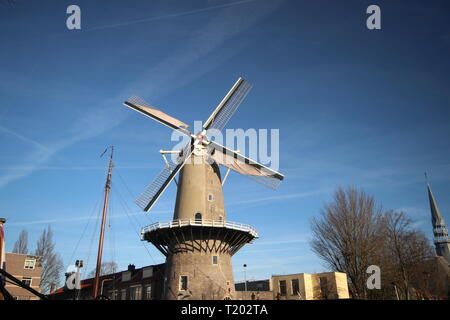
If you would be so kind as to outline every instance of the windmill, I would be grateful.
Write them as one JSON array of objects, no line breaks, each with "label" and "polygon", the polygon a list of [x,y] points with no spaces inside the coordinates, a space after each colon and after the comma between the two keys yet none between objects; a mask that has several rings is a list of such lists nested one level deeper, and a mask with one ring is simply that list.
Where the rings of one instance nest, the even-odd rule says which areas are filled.
[{"label": "windmill", "polygon": [[[159,122],[164,125],[189,137],[190,141],[181,151],[177,151],[176,161],[168,160],[164,155],[169,152],[162,152],[166,166],[135,202],[145,211],[149,211],[174,179],[180,173],[177,184],[177,194],[173,220],[166,222],[158,222],[143,228],[141,232],[141,239],[150,242],[162,253],[166,256],[165,299],[232,299],[234,295],[234,279],[232,268],[231,257],[244,245],[251,242],[258,237],[256,230],[248,225],[227,221],[225,212],[222,185],[230,170],[235,171],[274,189],[282,182],[283,175],[235,151],[208,139],[209,130],[222,130],[252,87],[244,78],[239,78],[203,125],[202,131],[194,134],[188,130],[188,125],[173,117],[153,107],[140,98],[134,96],[127,100],[124,105]],[[219,164],[228,168],[225,178],[221,179]]]}]

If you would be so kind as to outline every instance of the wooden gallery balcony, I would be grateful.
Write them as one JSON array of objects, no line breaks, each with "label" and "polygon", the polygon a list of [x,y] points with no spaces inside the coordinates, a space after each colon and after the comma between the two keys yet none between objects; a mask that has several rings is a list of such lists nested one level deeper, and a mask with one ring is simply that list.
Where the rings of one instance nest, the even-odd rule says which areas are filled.
[{"label": "wooden gallery balcony", "polygon": [[233,255],[244,245],[251,242],[258,237],[256,230],[249,225],[233,222],[218,220],[210,220],[204,219],[200,220],[192,219],[187,219],[183,220],[175,220],[164,222],[157,222],[145,227],[141,231],[141,240],[149,241],[166,256],[170,253],[177,253],[191,251],[197,251],[214,252]]}]

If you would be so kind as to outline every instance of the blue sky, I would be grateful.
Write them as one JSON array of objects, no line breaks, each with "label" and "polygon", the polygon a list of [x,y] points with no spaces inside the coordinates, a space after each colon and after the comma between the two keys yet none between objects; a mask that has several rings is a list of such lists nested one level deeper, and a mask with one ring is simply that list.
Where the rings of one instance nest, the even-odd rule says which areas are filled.
[{"label": "blue sky", "polygon": [[[364,188],[388,209],[404,210],[427,235],[431,237],[431,225],[423,171],[427,171],[444,218],[450,223],[450,147],[449,143],[450,103],[450,35],[449,8],[445,1],[287,1],[271,0],[227,1],[223,0],[159,1],[41,1],[19,0],[13,7],[0,3],[0,26],[2,49],[0,53],[0,146],[0,216],[7,218],[7,250],[11,250],[21,229],[28,230],[32,249],[41,231],[50,224],[54,231],[57,251],[61,253],[66,266],[78,259],[90,260],[86,272],[93,268],[96,251],[96,220],[106,173],[107,159],[98,157],[107,145],[116,146],[110,218],[111,228],[107,228],[104,261],[113,259],[124,269],[129,262],[140,266],[163,262],[164,258],[157,250],[139,241],[136,231],[149,223],[171,219],[176,188],[173,184],[149,214],[142,213],[132,201],[164,166],[158,150],[171,148],[170,130],[122,106],[122,102],[135,93],[159,108],[192,126],[194,120],[205,120],[238,77],[242,76],[255,85],[229,124],[229,128],[275,128],[280,130],[280,171],[287,177],[278,190],[273,191],[232,173],[224,188],[228,220],[254,225],[261,237],[233,257],[236,281],[243,279],[242,264],[248,264],[248,278],[267,279],[271,274],[325,271],[323,264],[309,249],[310,219],[318,214],[337,186],[355,185]],[[382,11],[382,30],[370,31],[365,27],[366,7],[378,3]],[[66,27],[66,7],[71,4],[80,5],[82,30],[69,31]]]}]

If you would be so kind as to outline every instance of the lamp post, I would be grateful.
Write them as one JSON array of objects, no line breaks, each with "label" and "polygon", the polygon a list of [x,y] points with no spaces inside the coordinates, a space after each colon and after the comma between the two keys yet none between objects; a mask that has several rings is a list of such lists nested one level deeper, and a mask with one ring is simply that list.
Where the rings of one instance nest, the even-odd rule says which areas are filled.
[{"label": "lamp post", "polygon": [[244,269],[244,293],[245,291],[244,295],[247,299],[247,287],[246,272],[247,265],[245,264],[243,265]]}]

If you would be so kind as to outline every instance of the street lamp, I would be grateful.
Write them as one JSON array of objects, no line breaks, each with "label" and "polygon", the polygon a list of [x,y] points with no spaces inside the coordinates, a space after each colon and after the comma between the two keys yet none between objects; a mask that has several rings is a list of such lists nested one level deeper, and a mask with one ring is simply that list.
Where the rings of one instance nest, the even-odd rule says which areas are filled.
[{"label": "street lamp", "polygon": [[244,294],[247,299],[247,286],[246,275],[246,271],[247,265],[245,264],[243,265],[244,269],[244,284],[245,290],[244,288],[245,293],[246,294]]}]

